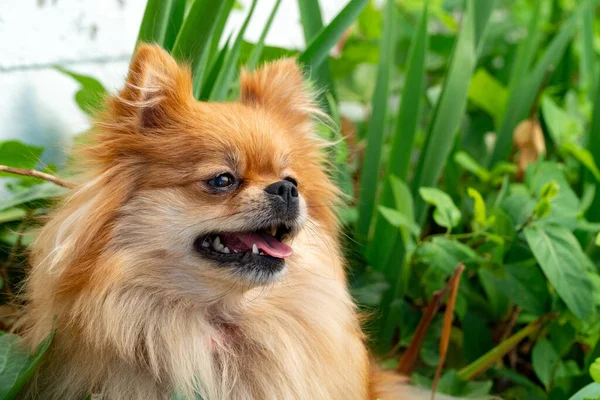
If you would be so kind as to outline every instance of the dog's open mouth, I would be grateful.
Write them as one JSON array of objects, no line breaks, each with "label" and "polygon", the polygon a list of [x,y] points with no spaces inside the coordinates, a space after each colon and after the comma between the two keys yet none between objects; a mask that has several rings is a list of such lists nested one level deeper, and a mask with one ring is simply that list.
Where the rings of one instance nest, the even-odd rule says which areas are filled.
[{"label": "dog's open mouth", "polygon": [[229,232],[215,233],[199,236],[196,240],[195,247],[198,252],[213,259],[224,261],[233,261],[237,260],[241,261],[255,259],[259,257],[263,259],[276,259],[272,261],[287,259],[293,254],[293,250],[289,245],[284,242],[290,239],[291,233],[291,229],[284,224],[279,225],[274,225],[269,228],[255,231],[241,232]]}]

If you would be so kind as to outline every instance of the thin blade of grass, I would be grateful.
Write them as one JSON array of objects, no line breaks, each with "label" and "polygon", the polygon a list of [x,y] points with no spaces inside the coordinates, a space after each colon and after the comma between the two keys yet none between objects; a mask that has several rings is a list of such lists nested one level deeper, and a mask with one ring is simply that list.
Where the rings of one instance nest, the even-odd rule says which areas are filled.
[{"label": "thin blade of grass", "polygon": [[[600,161],[600,84],[597,84],[595,91],[595,99],[588,139],[587,148],[592,155],[596,164],[599,165]],[[592,204],[587,211],[586,216],[590,222],[600,222],[600,188],[596,186],[595,194]],[[590,175],[590,182],[594,177]]]},{"label": "thin blade of grass", "polygon": [[[199,100],[203,99],[202,94],[205,83],[209,85],[212,90],[214,83],[214,81],[205,82],[205,76],[209,69],[213,70],[222,52],[217,52],[218,45],[220,41],[226,22],[236,0],[226,0],[223,5],[223,7],[220,11],[214,26],[212,29],[210,39],[210,46],[203,50],[199,61],[193,73],[193,89],[194,97]],[[219,68],[221,67],[223,60],[220,60]]]},{"label": "thin blade of grass", "polygon": [[164,43],[172,7],[174,2],[173,0],[148,0],[145,10],[138,36],[137,43],[141,42],[156,43],[162,46]]},{"label": "thin blade of grass", "polygon": [[258,0],[253,0],[247,16],[238,34],[230,52],[227,55],[223,63],[223,66],[218,76],[210,95],[209,100],[214,101],[225,101],[237,67],[237,63],[240,56],[242,42],[244,34],[255,10]]},{"label": "thin blade of grass", "polygon": [[[389,182],[391,176],[395,176],[406,183],[410,165],[411,155],[418,126],[418,119],[421,107],[421,100],[423,96],[425,72],[425,57],[427,53],[428,43],[427,25],[428,21],[428,1],[417,27],[416,34],[410,45],[404,89],[402,93],[402,99],[399,106],[391,147],[389,159],[392,160],[387,167],[379,203],[380,206],[393,207],[394,203],[393,192]],[[374,225],[373,239],[367,248],[367,258],[376,270],[382,270],[387,265],[391,250],[398,238],[398,231],[381,214],[377,214]]]},{"label": "thin blade of grass", "polygon": [[230,50],[229,47],[232,35],[230,35],[223,47],[219,53],[212,67],[202,88],[200,96],[196,98],[202,101],[208,100],[211,92],[216,82],[223,65],[225,58]]},{"label": "thin blade of grass", "polygon": [[210,38],[214,26],[214,22],[225,3],[217,2],[210,0],[195,0],[192,5],[178,34],[172,49],[172,53],[175,58],[180,61],[189,62],[192,64],[192,71],[196,72],[196,68],[201,59],[203,53]]},{"label": "thin blade of grass", "polygon": [[540,88],[544,82],[549,71],[559,62],[575,31],[580,14],[584,8],[581,5],[578,9],[561,28],[559,32],[550,43],[542,58],[537,62],[533,71],[529,74],[522,75],[521,79],[515,85],[509,96],[508,106],[498,131],[496,144],[490,161],[490,165],[507,159],[512,147],[513,132],[518,123],[525,119],[534,104]]},{"label": "thin blade of grass", "polygon": [[526,337],[538,331],[541,327],[546,318],[542,317],[528,325],[507,339],[503,341],[491,350],[470,364],[458,371],[458,377],[464,381],[470,381],[480,374],[484,372],[519,344],[518,343]]},{"label": "thin blade of grass", "polygon": [[211,34],[209,49],[208,53],[209,53],[208,65],[211,66],[213,65],[220,53],[218,49],[225,27],[226,23],[231,12],[235,4],[235,0],[223,0],[223,8],[221,9],[215,22],[213,30]]},{"label": "thin blade of grass", "polygon": [[171,51],[175,42],[177,36],[182,25],[185,13],[186,5],[186,0],[173,0],[173,5],[172,5],[169,18],[167,22],[167,28],[164,39],[163,46],[166,50]]},{"label": "thin blade of grass", "polygon": [[357,237],[362,240],[368,238],[372,218],[374,210],[380,165],[380,161],[386,127],[386,122],[389,92],[390,73],[393,61],[392,57],[395,46],[395,15],[396,7],[393,0],[388,0],[386,4],[385,13],[384,29],[380,44],[380,56],[375,89],[371,105],[372,114],[367,129],[367,146],[365,151],[359,186],[359,219],[357,225]]},{"label": "thin blade of grass", "polygon": [[451,149],[466,107],[469,84],[477,62],[477,49],[483,42],[485,35],[479,38],[475,38],[475,28],[476,20],[484,35],[486,25],[480,20],[482,16],[490,16],[489,10],[477,11],[479,7],[493,9],[495,1],[484,1],[468,0],[465,19],[457,39],[447,76],[430,128],[428,136],[416,169],[412,188],[415,199],[416,220],[420,225],[424,222],[428,206],[418,194],[419,187],[436,186]]},{"label": "thin blade of grass", "polygon": [[582,51],[580,64],[582,81],[583,86],[587,89],[590,100],[593,101],[596,75],[595,72],[595,66],[596,56],[594,46],[594,19],[595,11],[591,1],[587,0],[585,2],[584,11],[581,16],[582,17],[581,26]]},{"label": "thin blade of grass", "polygon": [[334,47],[345,31],[356,19],[367,4],[369,0],[351,0],[331,22],[325,27],[321,31],[313,40],[304,52],[299,57],[300,62],[313,70],[319,67],[328,56],[330,50]]},{"label": "thin blade of grass", "polygon": [[260,36],[258,41],[253,49],[246,66],[250,71],[254,69],[258,63],[262,54],[262,51],[264,47],[264,42],[272,23],[281,3],[281,0],[277,0],[269,16],[266,24]]},{"label": "thin blade of grass", "polygon": [[[301,22],[303,29],[305,43],[310,44],[323,28],[323,24],[320,6],[318,0],[298,0],[298,4],[300,11]],[[312,80],[313,79],[323,88],[327,88],[334,98],[336,98],[329,64],[325,62],[318,67],[310,71]]]}]

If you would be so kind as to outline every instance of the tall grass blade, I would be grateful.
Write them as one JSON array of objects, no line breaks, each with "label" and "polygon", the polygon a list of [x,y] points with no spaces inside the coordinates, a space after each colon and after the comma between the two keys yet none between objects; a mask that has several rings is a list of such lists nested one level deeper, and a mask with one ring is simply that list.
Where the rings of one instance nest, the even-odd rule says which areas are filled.
[{"label": "tall grass blade", "polygon": [[230,52],[226,56],[223,66],[212,90],[209,99],[213,101],[225,101],[237,67],[237,63],[240,56],[242,42],[244,34],[255,10],[258,0],[253,0],[247,16],[238,34]]},{"label": "tall grass blade", "polygon": [[[425,72],[425,59],[428,47],[428,35],[427,31],[428,19],[428,4],[427,2],[416,30],[416,35],[411,42],[407,64],[405,83],[393,133],[389,159],[391,160],[386,170],[382,191],[379,201],[379,206],[392,207],[394,203],[393,191],[390,185],[390,176],[395,176],[405,182],[407,181],[414,141],[418,127],[418,120],[421,108],[421,100],[423,96]],[[390,252],[398,238],[398,231],[381,214],[377,214],[374,225],[373,239],[367,249],[367,258],[376,269],[381,270],[388,263]]]},{"label": "tall grass blade", "polygon": [[177,36],[182,25],[185,13],[186,7],[186,0],[172,0],[173,2],[171,9],[169,18],[167,22],[167,28],[163,44],[163,47],[171,52]]},{"label": "tall grass blade", "polygon": [[596,58],[594,46],[594,22],[595,8],[590,0],[585,0],[584,11],[581,16],[582,20],[581,25],[582,51],[581,58],[581,74],[583,86],[588,90],[589,97],[593,102],[596,75],[595,72],[595,62]]},{"label": "tall grass blade", "polygon": [[165,36],[167,31],[169,21],[174,0],[148,0],[138,36],[137,43],[141,42],[156,43],[160,45],[164,45]]},{"label": "tall grass blade", "polygon": [[231,12],[236,2],[235,0],[223,0],[223,7],[220,11],[214,24],[213,30],[211,36],[208,53],[209,53],[208,60],[208,66],[212,66],[216,60],[220,53],[218,49],[225,27],[226,23]]},{"label": "tall grass blade", "polygon": [[191,62],[192,66],[192,71],[196,72],[196,67],[200,61],[202,54],[206,47],[213,29],[215,19],[223,7],[224,3],[218,2],[211,0],[195,0],[192,5],[178,34],[172,49],[172,54],[177,60],[182,61]]},{"label": "tall grass blade", "polygon": [[480,26],[481,32],[485,33],[485,24],[481,20],[481,16],[490,15],[489,9],[493,9],[495,1],[489,1],[467,0],[466,16],[456,42],[443,90],[432,121],[427,139],[416,169],[412,188],[415,199],[416,220],[420,225],[424,222],[428,206],[418,194],[419,187],[436,186],[451,149],[466,107],[469,84],[477,62],[477,50],[484,39],[475,37],[476,22]]},{"label": "tall grass blade", "polygon": [[[588,149],[592,155],[596,164],[599,165],[600,161],[600,84],[596,84],[594,106],[592,114],[592,120],[588,140]],[[589,221],[596,222],[600,222],[600,187],[596,186],[596,194],[591,205],[586,214]],[[590,182],[593,178],[590,175]],[[598,78],[598,82],[600,82],[600,78]]]},{"label": "tall grass blade", "polygon": [[231,35],[230,35],[217,57],[210,70],[210,72],[205,81],[205,83],[202,87],[201,93],[198,99],[202,101],[208,100],[219,75],[223,66],[226,57],[230,50]]},{"label": "tall grass blade", "polygon": [[253,70],[259,62],[264,46],[264,42],[272,23],[281,3],[281,0],[277,0],[270,14],[266,24],[257,43],[256,44],[246,64],[246,66],[249,70]]},{"label": "tall grass blade", "polygon": [[[323,28],[323,24],[321,12],[318,0],[298,0],[298,4],[300,11],[301,22],[305,39],[305,43],[310,44]],[[328,63],[324,62],[318,67],[310,71],[312,80],[313,79],[318,83],[320,87],[328,89],[331,94],[335,97],[333,82],[330,69]]]},{"label": "tall grass blade", "polygon": [[550,73],[560,60],[576,29],[578,20],[583,9],[581,5],[577,10],[561,28],[559,32],[550,43],[543,56],[537,63],[531,73],[522,75],[521,79],[514,87],[509,96],[509,102],[503,119],[497,134],[497,141],[490,162],[490,166],[500,161],[506,160],[511,150],[513,134],[515,128],[519,122],[526,118],[548,73]]},{"label": "tall grass blade", "polygon": [[372,114],[367,129],[367,146],[365,151],[359,186],[359,219],[357,225],[357,235],[359,239],[367,239],[374,210],[380,167],[380,161],[385,132],[389,92],[390,72],[392,67],[396,36],[395,31],[395,15],[396,7],[393,0],[386,0],[384,28],[380,43],[380,55],[375,89],[371,105]]},{"label": "tall grass blade", "polygon": [[319,67],[328,56],[330,50],[334,47],[345,31],[356,19],[360,13],[367,4],[369,0],[351,0],[330,23],[330,24],[323,28],[319,34],[314,39],[303,53],[299,56],[299,61],[309,67],[313,70]]},{"label": "tall grass blade", "polygon": [[[220,11],[216,21],[212,29],[210,39],[210,46],[202,50],[202,53],[193,73],[193,89],[194,97],[198,99],[204,99],[202,93],[206,83],[212,89],[215,81],[205,82],[205,76],[211,66],[213,71],[216,63],[221,52],[217,52],[219,43],[227,20],[234,4],[234,0],[226,0],[223,5]],[[217,68],[220,68],[223,60],[221,60]]]}]

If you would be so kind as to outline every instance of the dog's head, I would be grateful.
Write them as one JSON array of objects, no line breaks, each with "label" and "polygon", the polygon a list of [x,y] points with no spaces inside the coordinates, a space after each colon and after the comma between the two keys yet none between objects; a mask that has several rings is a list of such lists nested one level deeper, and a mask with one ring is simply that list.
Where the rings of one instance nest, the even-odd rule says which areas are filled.
[{"label": "dog's head", "polygon": [[[227,103],[198,102],[193,97],[190,69],[177,64],[168,54],[156,46],[142,45],[134,56],[125,88],[117,95],[109,99],[107,108],[99,117],[97,143],[88,149],[87,161],[94,160],[110,177],[93,184],[113,186],[112,192],[127,191],[108,224],[112,227],[102,251],[104,255],[122,261],[128,276],[151,282],[176,283],[179,290],[195,290],[200,280],[232,286],[237,283],[247,287],[270,283],[286,272],[286,266],[299,255],[293,253],[295,244],[307,229],[335,233],[335,220],[331,208],[336,199],[336,189],[325,172],[321,142],[315,138],[311,119],[316,111],[299,68],[293,60],[283,60],[267,64],[254,72],[242,72],[239,101]],[[87,204],[89,208],[103,207]]]}]

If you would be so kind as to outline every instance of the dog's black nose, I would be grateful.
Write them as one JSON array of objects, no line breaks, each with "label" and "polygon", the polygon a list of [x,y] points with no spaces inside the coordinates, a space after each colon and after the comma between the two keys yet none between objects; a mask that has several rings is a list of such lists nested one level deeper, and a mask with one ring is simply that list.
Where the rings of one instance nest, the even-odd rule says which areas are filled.
[{"label": "dog's black nose", "polygon": [[296,186],[291,182],[286,180],[282,180],[274,183],[268,186],[264,189],[267,193],[273,196],[277,196],[287,204],[291,205],[297,202],[299,194]]}]

